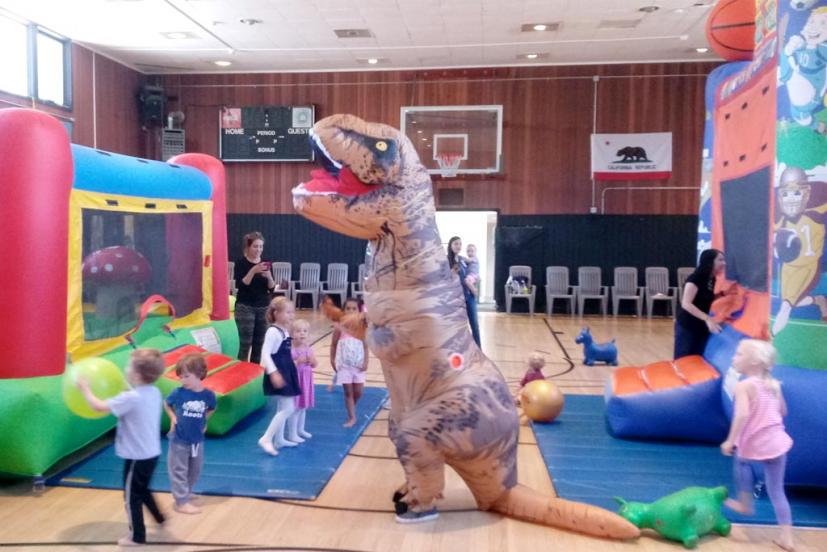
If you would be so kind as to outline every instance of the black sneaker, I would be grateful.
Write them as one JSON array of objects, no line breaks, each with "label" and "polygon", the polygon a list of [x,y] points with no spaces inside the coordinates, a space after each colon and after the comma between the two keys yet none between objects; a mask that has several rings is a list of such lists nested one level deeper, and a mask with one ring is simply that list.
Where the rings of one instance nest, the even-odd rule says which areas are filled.
[{"label": "black sneaker", "polygon": [[404,524],[411,524],[431,521],[437,519],[439,514],[436,508],[423,512],[418,512],[408,509],[405,513],[396,515],[396,522]]},{"label": "black sneaker", "polygon": [[397,516],[404,514],[408,511],[408,504],[402,501],[404,494],[399,491],[396,491],[393,496],[394,508]]}]

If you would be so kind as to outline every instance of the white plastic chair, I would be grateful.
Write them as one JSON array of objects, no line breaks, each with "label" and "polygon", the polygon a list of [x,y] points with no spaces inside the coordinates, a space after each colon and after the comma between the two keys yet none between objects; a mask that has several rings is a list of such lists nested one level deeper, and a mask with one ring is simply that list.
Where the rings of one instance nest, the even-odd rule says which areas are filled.
[{"label": "white plastic chair", "polygon": [[366,276],[366,267],[364,263],[359,265],[358,272],[358,276],[357,281],[351,283],[351,296],[355,298],[362,298],[364,293],[364,283]]},{"label": "white plastic chair", "polygon": [[237,295],[237,289],[235,280],[234,275],[234,267],[235,263],[231,261],[227,263],[228,265],[229,290],[231,295]]},{"label": "white plastic chair", "polygon": [[340,295],[340,301],[339,306],[343,308],[348,291],[348,265],[344,263],[331,263],[327,265],[327,279],[321,282],[321,286],[320,291],[322,298],[326,295]]},{"label": "white plastic chair", "polygon": [[674,317],[676,312],[677,294],[677,288],[669,286],[669,275],[667,267],[646,267],[645,273],[647,315],[651,318],[655,301],[666,301],[671,307],[671,316]]},{"label": "white plastic chair", "polygon": [[600,267],[592,266],[578,267],[578,287],[577,291],[578,305],[578,311],[581,316],[583,315],[585,301],[591,299],[598,299],[600,302],[601,313],[605,316],[607,310],[608,302],[608,287],[602,285],[602,272]]},{"label": "white plastic chair", "polygon": [[[271,265],[271,270],[276,286],[272,293],[275,295],[283,295],[288,298],[292,298],[292,284],[291,280],[292,274],[292,264],[289,262],[273,262]],[[287,288],[281,287],[283,282],[287,282]]]},{"label": "white plastic chair", "polygon": [[546,269],[546,309],[548,317],[552,315],[554,302],[557,298],[568,302],[567,310],[573,316],[575,312],[576,287],[569,284],[569,272],[568,267],[562,266],[548,266]]},{"label": "white plastic chair", "polygon": [[644,287],[638,285],[638,272],[636,267],[616,267],[614,270],[614,283],[612,290],[613,316],[617,316],[619,308],[620,301],[625,300],[633,300],[636,304],[636,312],[638,317],[642,316],[642,311],[644,295]]},{"label": "white plastic chair", "polygon": [[505,285],[506,307],[507,313],[511,313],[511,308],[513,299],[525,299],[528,301],[529,313],[533,316],[536,293],[536,285],[532,285],[531,280],[531,267],[522,265],[514,265],[509,267],[509,276],[512,280],[517,277],[526,277],[528,282],[528,292],[515,292],[508,283]]},{"label": "white plastic chair", "polygon": [[682,296],[683,289],[690,275],[695,271],[695,267],[679,267],[677,270],[677,280],[678,284],[679,296]]},{"label": "white plastic chair", "polygon": [[300,279],[292,283],[292,295],[294,303],[298,306],[298,297],[301,295],[310,295],[311,297],[314,311],[318,307],[318,303],[320,286],[320,265],[317,263],[301,263],[300,268]]}]

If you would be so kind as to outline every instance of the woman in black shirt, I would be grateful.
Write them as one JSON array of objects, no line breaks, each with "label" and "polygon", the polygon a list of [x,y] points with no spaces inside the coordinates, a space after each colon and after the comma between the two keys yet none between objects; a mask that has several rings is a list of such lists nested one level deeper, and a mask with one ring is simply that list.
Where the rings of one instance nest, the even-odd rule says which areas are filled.
[{"label": "woman in black shirt", "polygon": [[697,269],[689,277],[685,285],[681,302],[682,309],[676,318],[675,329],[674,359],[690,355],[702,355],[710,333],[719,333],[721,329],[720,325],[709,316],[710,307],[715,298],[715,286],[716,276],[724,271],[725,263],[723,253],[714,249],[709,249],[702,252]]},{"label": "woman in black shirt", "polygon": [[264,243],[263,235],[259,232],[250,232],[243,237],[243,257],[234,263],[234,279],[238,288],[235,309],[235,318],[239,333],[239,359],[245,361],[249,358],[250,362],[258,364],[264,337],[268,326],[265,316],[270,300],[271,290],[276,286],[270,268],[270,263],[261,261]]}]

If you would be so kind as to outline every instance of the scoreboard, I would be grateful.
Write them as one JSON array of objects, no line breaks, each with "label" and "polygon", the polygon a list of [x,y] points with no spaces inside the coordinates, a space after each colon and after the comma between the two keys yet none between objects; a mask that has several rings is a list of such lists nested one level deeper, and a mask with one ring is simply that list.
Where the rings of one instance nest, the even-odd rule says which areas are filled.
[{"label": "scoreboard", "polygon": [[314,160],[313,150],[307,135],[314,123],[315,117],[314,105],[303,106],[222,107],[220,113],[219,158],[224,161],[286,161],[309,162]]}]

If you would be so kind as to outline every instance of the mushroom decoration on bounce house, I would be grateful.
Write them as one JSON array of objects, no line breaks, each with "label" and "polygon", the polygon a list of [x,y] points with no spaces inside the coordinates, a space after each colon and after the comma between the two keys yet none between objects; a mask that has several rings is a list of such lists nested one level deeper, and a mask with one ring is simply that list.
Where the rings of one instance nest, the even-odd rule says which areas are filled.
[{"label": "mushroom decoration on bounce house", "polygon": [[186,352],[203,354],[210,370],[204,384],[217,393],[219,407],[209,423],[208,432],[221,435],[247,414],[265,404],[260,384],[261,366],[235,360],[238,350],[238,330],[229,315],[224,170],[219,160],[203,154],[184,154],[164,163],[125,156],[70,144],[66,130],[56,118],[28,109],[0,109],[0,219],[3,225],[0,255],[6,266],[0,277],[0,438],[0,474],[40,475],[58,460],[98,437],[116,425],[112,416],[88,420],[69,389],[64,402],[62,385],[72,386],[75,371],[110,380],[96,383],[117,391],[123,383],[108,363],[122,371],[133,347],[150,347],[163,351],[168,369],[156,385],[166,394],[178,385],[173,364]]},{"label": "mushroom decoration on bounce house", "polygon": [[827,272],[825,262],[825,223],[827,219],[827,113],[824,94],[827,89],[827,68],[822,61],[827,53],[827,0],[805,2],[729,0],[720,2],[710,14],[707,27],[709,43],[724,59],[752,61],[726,64],[713,70],[707,82],[704,176],[699,228],[710,232],[699,232],[699,249],[713,247],[723,251],[727,259],[726,275],[718,281],[718,290],[727,294],[713,304],[712,311],[727,322],[722,333],[710,337],[704,355],[615,370],[607,384],[607,418],[610,429],[618,437],[686,439],[719,443],[724,440],[732,412],[732,398],[739,376],[730,366],[737,344],[746,337],[770,339],[779,351],[779,365],[774,370],[790,408],[785,427],[796,443],[788,455],[786,481],[793,485],[827,486],[827,417],[819,414],[827,409]]}]

